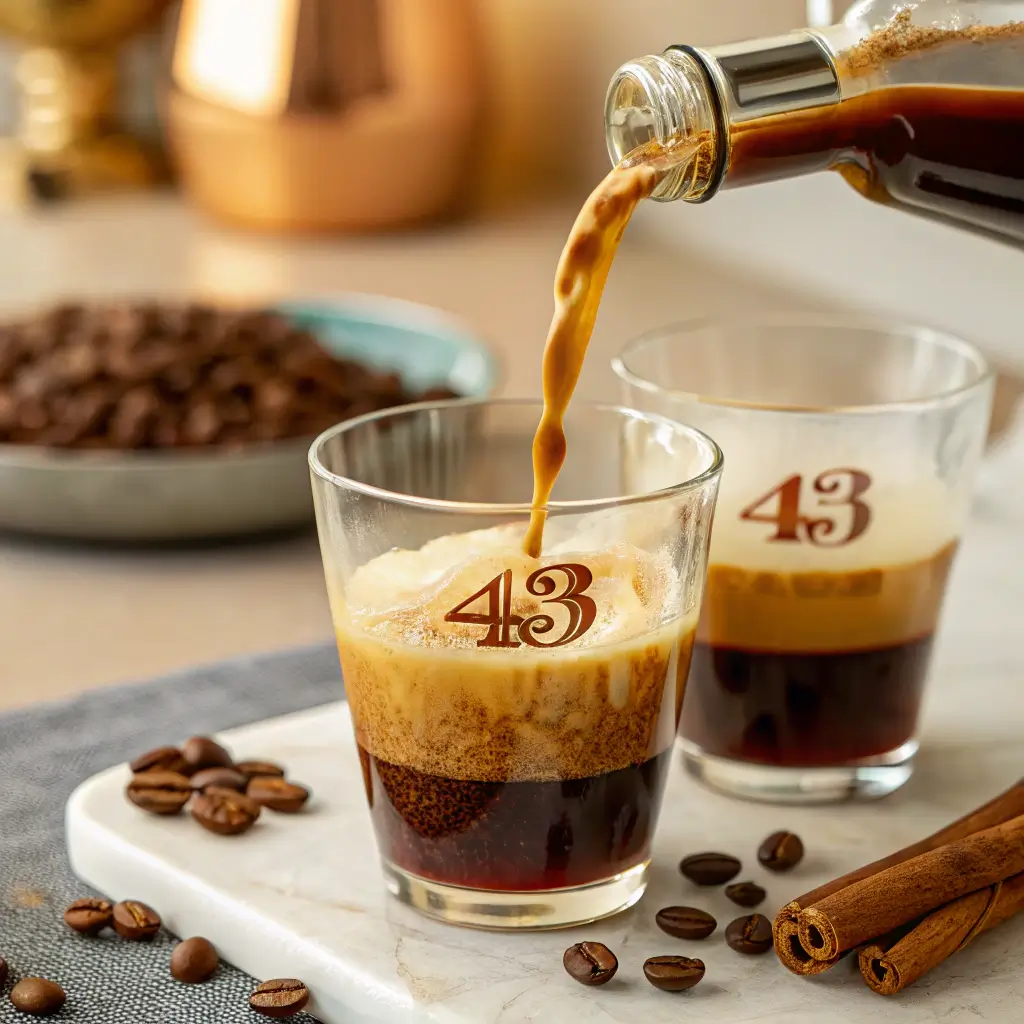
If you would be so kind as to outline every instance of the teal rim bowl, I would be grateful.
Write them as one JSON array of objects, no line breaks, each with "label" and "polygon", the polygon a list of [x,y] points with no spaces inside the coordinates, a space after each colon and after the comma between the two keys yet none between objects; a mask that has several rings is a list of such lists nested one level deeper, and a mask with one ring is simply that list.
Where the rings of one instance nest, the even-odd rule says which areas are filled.
[{"label": "teal rim bowl", "polygon": [[310,330],[332,354],[360,362],[374,369],[398,373],[405,387],[413,391],[424,391],[433,387],[447,387],[462,396],[481,398],[491,396],[497,383],[498,373],[496,360],[464,322],[436,309],[399,299],[353,294],[338,296],[335,300],[286,302],[275,307],[278,311],[301,327]]}]

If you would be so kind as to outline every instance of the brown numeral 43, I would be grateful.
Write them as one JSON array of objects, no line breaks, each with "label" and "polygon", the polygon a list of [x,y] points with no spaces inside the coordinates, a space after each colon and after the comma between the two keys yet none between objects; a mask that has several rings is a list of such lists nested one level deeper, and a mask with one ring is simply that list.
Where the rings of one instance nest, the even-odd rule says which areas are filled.
[{"label": "brown numeral 43", "polygon": [[[583,636],[592,626],[597,616],[596,603],[585,593],[593,583],[592,572],[580,563],[564,563],[545,567],[532,573],[526,581],[526,589],[531,595],[543,598],[542,604],[556,603],[568,610],[569,622],[561,636],[551,641],[539,639],[556,628],[552,615],[541,613],[525,618],[511,612],[513,575],[511,568],[506,570],[448,612],[444,617],[447,622],[488,626],[487,633],[477,643],[478,647],[516,648],[523,644],[537,648],[553,648],[566,645]],[[483,612],[472,612],[465,609],[486,598],[488,608]],[[564,588],[556,595],[560,581]],[[563,576],[565,580],[557,581],[555,576]],[[517,637],[513,638],[513,626]]]},{"label": "brown numeral 43", "polygon": [[[799,474],[791,476],[744,508],[739,515],[742,520],[776,525],[776,532],[767,540],[778,542],[805,542],[820,546],[841,546],[855,540],[866,531],[871,521],[871,508],[862,498],[872,484],[870,475],[858,469],[839,468],[824,471],[813,479],[812,487],[818,508],[824,506],[845,507],[850,510],[848,518],[849,525],[845,534],[840,533],[837,518],[827,514],[816,517],[807,514],[801,509],[805,478]],[[774,501],[775,511],[770,510]]]}]

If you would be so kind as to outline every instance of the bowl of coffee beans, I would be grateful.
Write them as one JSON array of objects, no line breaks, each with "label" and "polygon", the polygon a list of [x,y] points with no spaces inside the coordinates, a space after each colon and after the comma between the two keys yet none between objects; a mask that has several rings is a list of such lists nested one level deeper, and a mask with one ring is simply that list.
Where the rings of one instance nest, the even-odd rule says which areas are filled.
[{"label": "bowl of coffee beans", "polygon": [[437,311],[410,303],[368,296],[346,296],[326,304],[295,303],[266,308],[229,308],[197,303],[142,301],[62,304],[0,323],[0,530],[68,538],[128,542],[182,541],[258,534],[299,527],[313,518],[305,454],[314,436],[341,420],[412,402],[489,395],[497,378],[493,358],[462,323]]}]

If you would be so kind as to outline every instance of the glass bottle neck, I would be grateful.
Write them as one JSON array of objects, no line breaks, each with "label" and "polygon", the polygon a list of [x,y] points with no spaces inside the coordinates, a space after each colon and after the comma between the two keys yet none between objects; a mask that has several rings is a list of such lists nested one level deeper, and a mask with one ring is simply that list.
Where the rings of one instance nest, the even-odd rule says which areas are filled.
[{"label": "glass bottle neck", "polygon": [[840,102],[840,80],[827,45],[814,32],[805,32],[703,50],[682,46],[623,65],[612,80],[606,104],[606,136],[610,155],[615,163],[640,146],[653,140],[664,144],[686,137],[710,136],[715,160],[700,167],[684,167],[665,177],[652,196],[659,201],[684,200],[697,203],[713,196],[728,174],[730,138],[735,126],[774,115]]},{"label": "glass bottle neck", "polygon": [[[716,102],[716,91],[698,58],[685,49],[669,49],[664,54],[646,56],[622,66],[613,78],[606,100],[606,138],[611,158],[616,165],[640,147],[653,141],[666,145],[682,140],[706,137],[719,144],[723,134]],[[698,201],[715,191],[715,178],[722,167],[715,145],[715,159],[680,164],[662,178],[651,197],[663,201],[679,199]]]}]

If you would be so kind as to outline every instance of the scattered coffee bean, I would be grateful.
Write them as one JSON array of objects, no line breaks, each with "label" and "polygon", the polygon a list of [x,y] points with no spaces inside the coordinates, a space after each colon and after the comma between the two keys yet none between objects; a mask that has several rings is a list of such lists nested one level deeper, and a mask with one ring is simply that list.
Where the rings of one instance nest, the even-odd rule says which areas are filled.
[{"label": "scattered coffee bean", "polygon": [[767,837],[760,846],[757,854],[760,864],[767,869],[776,872],[784,872],[793,868],[803,859],[804,849],[801,839],[796,834],[786,831],[779,831]]},{"label": "scattered coffee bean", "polygon": [[9,970],[6,960],[2,957],[0,957],[0,992],[6,983],[9,971]]},{"label": "scattered coffee bean", "polygon": [[193,794],[189,778],[182,774],[161,770],[152,770],[134,776],[127,786],[126,793],[129,800],[137,806],[151,813],[162,815],[177,814],[185,805]]},{"label": "scattered coffee bean", "polygon": [[194,819],[207,830],[222,835],[236,835],[248,831],[259,817],[260,809],[258,804],[243,794],[230,790],[212,787],[192,799],[191,812]]},{"label": "scattered coffee bean", "polygon": [[756,913],[748,916],[737,918],[728,925],[725,932],[726,943],[735,951],[752,955],[765,953],[774,946],[771,922],[764,916]]},{"label": "scattered coffee bean", "polygon": [[664,955],[648,958],[643,965],[644,975],[653,986],[663,991],[678,992],[690,989],[701,981],[705,973],[705,965],[701,960],[675,955]]},{"label": "scattered coffee bean", "polygon": [[235,770],[241,773],[248,779],[259,776],[283,778],[285,774],[284,768],[273,762],[256,760],[250,760],[235,763]]},{"label": "scattered coffee bean", "polygon": [[736,876],[741,869],[741,862],[731,855],[720,853],[709,852],[690,855],[682,860],[679,867],[682,874],[697,885],[712,886],[724,884]]},{"label": "scattered coffee bean", "polygon": [[130,763],[130,769],[135,774],[156,770],[185,773],[186,769],[185,760],[180,750],[176,747],[165,746],[157,748],[139,756]]},{"label": "scattered coffee bean", "polygon": [[610,949],[601,942],[582,942],[570,947],[563,954],[563,965],[568,974],[577,981],[586,986],[600,986],[610,981],[617,971],[618,963],[617,959]]},{"label": "scattered coffee bean", "polygon": [[249,998],[249,1004],[251,1009],[263,1015],[274,1018],[287,1018],[300,1012],[306,1005],[310,997],[309,989],[298,979],[273,979],[260,984]]},{"label": "scattered coffee bean", "polygon": [[246,795],[261,806],[283,813],[295,813],[301,809],[310,796],[309,790],[300,785],[288,782],[282,778],[263,776],[256,776],[250,780],[246,788]]},{"label": "scattered coffee bean", "polygon": [[233,763],[230,755],[225,748],[208,737],[200,736],[193,736],[182,745],[182,753],[188,772],[195,772],[203,768],[218,767],[232,767]]},{"label": "scattered coffee bean", "polygon": [[665,932],[674,937],[691,940],[703,939],[712,934],[717,926],[717,921],[711,914],[696,908],[681,906],[669,906],[658,911],[655,919],[658,926]]},{"label": "scattered coffee bean", "polygon": [[68,906],[64,913],[63,918],[66,924],[75,931],[85,935],[93,936],[112,924],[113,904],[105,899],[87,897],[75,901]]},{"label": "scattered coffee bean", "polygon": [[66,995],[63,989],[53,981],[35,977],[27,977],[18,982],[11,990],[10,1000],[15,1009],[22,1013],[34,1016],[50,1016],[58,1012],[63,1006],[66,1000]]},{"label": "scattered coffee bean", "polygon": [[203,791],[210,786],[244,792],[246,784],[246,777],[236,769],[225,767],[214,767],[199,770],[190,779],[192,789],[196,791]]},{"label": "scattered coffee bean", "polygon": [[116,933],[123,938],[133,941],[141,941],[150,939],[158,933],[161,925],[161,918],[153,909],[138,901],[128,900],[117,903],[114,907],[112,924]]},{"label": "scattered coffee bean", "polygon": [[170,972],[175,979],[185,984],[197,984],[207,981],[215,972],[220,962],[219,957],[213,945],[207,939],[200,937],[192,937],[179,943],[172,952],[170,960]]},{"label": "scattered coffee bean", "polygon": [[727,885],[724,891],[727,898],[741,907],[755,907],[766,899],[766,891],[755,883],[749,881]]}]

